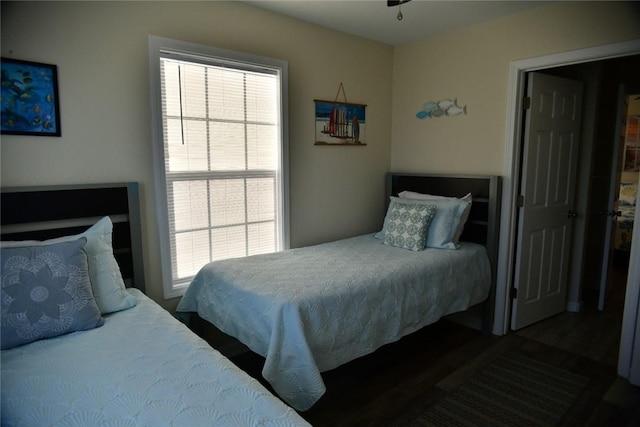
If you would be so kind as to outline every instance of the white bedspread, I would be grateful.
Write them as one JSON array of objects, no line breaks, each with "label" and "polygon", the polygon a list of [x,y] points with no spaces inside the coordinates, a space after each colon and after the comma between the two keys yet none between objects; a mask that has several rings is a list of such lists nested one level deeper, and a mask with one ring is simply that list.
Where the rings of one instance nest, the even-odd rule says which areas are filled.
[{"label": "white bedspread", "polygon": [[102,327],[29,344],[2,352],[1,416],[2,426],[262,426],[292,426],[309,425],[294,411],[271,394],[260,384],[242,371],[138,290],[129,290],[138,300],[138,305],[130,309],[105,316],[106,321]]},{"label": "white bedspread", "polygon": [[266,359],[262,374],[285,401],[298,410],[307,410],[325,393],[325,387],[320,373],[369,353],[451,313],[465,310],[488,297],[491,281],[490,264],[484,246],[464,242],[458,250],[430,249],[414,252],[385,245],[370,234],[330,243],[271,254],[213,262],[202,268],[190,285],[176,309],[180,312],[196,312],[224,332],[235,337]]}]

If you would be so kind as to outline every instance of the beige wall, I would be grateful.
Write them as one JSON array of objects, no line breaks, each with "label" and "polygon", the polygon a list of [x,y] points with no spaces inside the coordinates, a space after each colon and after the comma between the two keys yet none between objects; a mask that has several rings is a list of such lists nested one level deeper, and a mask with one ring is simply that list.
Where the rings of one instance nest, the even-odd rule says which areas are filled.
[{"label": "beige wall", "polygon": [[[163,302],[157,242],[151,149],[146,37],[150,34],[281,59],[289,62],[289,108],[291,185],[291,246],[301,246],[375,230],[382,220],[384,175],[388,170],[474,174],[479,173],[503,174],[509,63],[516,60],[640,38],[639,11],[629,2],[572,2],[534,9],[523,14],[459,30],[395,49],[236,3],[228,2],[2,2],[2,56],[58,64],[62,125],[62,138],[2,136],[1,146],[1,182],[3,186],[125,181],[141,181],[144,222],[143,236],[149,295],[167,307],[174,307],[175,301]],[[367,104],[367,147],[314,147],[314,99],[333,99],[341,81],[350,102]],[[418,120],[415,115],[425,102],[457,97],[459,105],[467,105],[468,115]]]},{"label": "beige wall", "polygon": [[[227,2],[8,2],[2,1],[2,56],[58,65],[62,137],[1,136],[1,185],[7,186],[134,181],[141,182],[145,262],[148,294],[166,307],[173,308],[176,301],[163,301],[154,198],[147,59],[149,34],[285,60],[289,65],[289,85],[291,246],[301,246],[376,230],[380,226],[384,212],[384,177],[390,162],[392,47],[301,22],[238,3]],[[314,99],[333,100],[342,81],[349,102],[367,104],[366,147],[314,147]]]},{"label": "beige wall", "polygon": [[[506,127],[509,67],[511,62],[520,60],[640,38],[640,8],[630,2],[569,2],[535,9],[523,13],[434,37],[396,49],[394,53],[392,150],[391,169],[395,171],[427,171],[437,173],[484,174],[503,174]],[[426,101],[437,101],[456,97],[459,105],[467,105],[467,115],[448,117],[417,119],[416,114]]]}]

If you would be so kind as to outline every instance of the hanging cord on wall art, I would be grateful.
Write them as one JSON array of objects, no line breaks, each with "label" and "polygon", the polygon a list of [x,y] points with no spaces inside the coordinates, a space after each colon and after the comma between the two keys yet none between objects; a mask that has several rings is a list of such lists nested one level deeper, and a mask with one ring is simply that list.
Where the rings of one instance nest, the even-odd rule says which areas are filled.
[{"label": "hanging cord on wall art", "polygon": [[341,82],[338,89],[336,96],[334,100],[334,103],[337,103],[340,92],[342,91],[343,96],[345,105],[347,103],[348,103],[344,89],[343,83]]},{"label": "hanging cord on wall art", "polygon": [[183,116],[182,94],[182,86],[181,73],[182,65],[178,65],[178,71],[179,89],[180,111],[180,119],[181,131],[182,145],[186,144],[185,143],[184,135]]}]

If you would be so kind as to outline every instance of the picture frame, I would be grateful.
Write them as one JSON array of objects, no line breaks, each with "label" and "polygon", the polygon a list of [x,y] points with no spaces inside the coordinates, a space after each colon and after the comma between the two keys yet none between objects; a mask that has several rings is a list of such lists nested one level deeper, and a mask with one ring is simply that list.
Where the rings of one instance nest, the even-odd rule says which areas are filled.
[{"label": "picture frame", "polygon": [[366,146],[366,105],[343,102],[319,100],[314,100],[315,104],[315,145],[335,145]]},{"label": "picture frame", "polygon": [[6,58],[2,57],[0,61],[1,79],[1,111],[0,134],[17,135],[48,136],[61,137],[57,65]]}]

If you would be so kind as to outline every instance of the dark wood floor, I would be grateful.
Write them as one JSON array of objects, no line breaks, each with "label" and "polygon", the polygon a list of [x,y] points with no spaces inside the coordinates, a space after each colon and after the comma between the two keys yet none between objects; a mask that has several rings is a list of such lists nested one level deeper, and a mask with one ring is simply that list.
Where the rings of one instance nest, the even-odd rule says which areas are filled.
[{"label": "dark wood floor", "polygon": [[[316,405],[301,415],[315,426],[387,426],[409,409],[418,399],[435,402],[504,351],[511,350],[590,378],[590,384],[561,424],[572,426],[640,426],[640,390],[616,375],[617,354],[622,316],[623,289],[618,286],[611,290],[608,304],[604,312],[598,312],[590,302],[581,313],[563,313],[514,333],[500,337],[487,335],[444,319],[394,343],[381,348],[373,354],[361,358],[322,375],[328,390]],[[252,353],[244,353],[231,358],[236,364],[269,387],[261,378],[260,373],[264,359]]]}]

